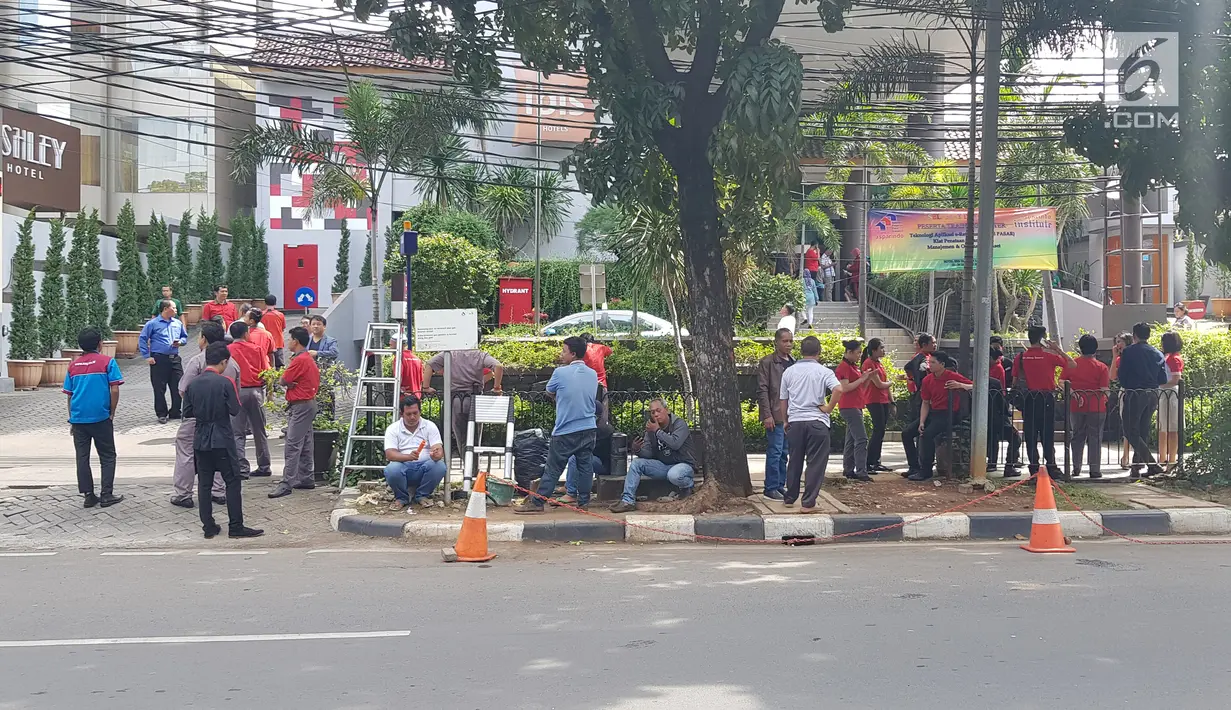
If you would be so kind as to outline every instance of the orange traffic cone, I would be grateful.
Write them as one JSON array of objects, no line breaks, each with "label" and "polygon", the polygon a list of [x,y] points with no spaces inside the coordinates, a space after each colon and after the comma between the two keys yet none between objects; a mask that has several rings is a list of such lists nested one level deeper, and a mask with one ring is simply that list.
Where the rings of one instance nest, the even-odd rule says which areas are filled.
[{"label": "orange traffic cone", "polygon": [[1066,543],[1056,506],[1051,479],[1045,466],[1040,466],[1036,481],[1036,490],[1031,533],[1029,543],[1020,547],[1025,550],[1035,553],[1072,553],[1076,550]]},{"label": "orange traffic cone", "polygon": [[488,553],[488,543],[486,513],[486,484],[487,472],[480,472],[470,496],[458,539],[454,547],[442,550],[442,554],[446,562],[462,561],[467,562],[484,562],[492,560],[497,555]]}]

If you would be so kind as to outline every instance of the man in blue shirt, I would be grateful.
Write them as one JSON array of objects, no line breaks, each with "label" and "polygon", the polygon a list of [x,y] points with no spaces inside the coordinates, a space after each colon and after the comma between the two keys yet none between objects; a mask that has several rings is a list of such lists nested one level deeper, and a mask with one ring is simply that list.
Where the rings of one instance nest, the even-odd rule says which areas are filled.
[{"label": "man in blue shirt", "polygon": [[1151,328],[1147,323],[1139,323],[1133,326],[1133,344],[1119,352],[1120,345],[1117,341],[1115,349],[1120,361],[1116,378],[1124,392],[1123,409],[1121,415],[1124,434],[1133,451],[1133,475],[1142,476],[1143,464],[1146,469],[1144,473],[1145,478],[1163,473],[1150,450],[1147,438],[1151,432],[1151,420],[1158,404],[1158,391],[1160,386],[1168,381],[1169,377],[1162,353],[1150,344]]},{"label": "man in blue shirt", "polygon": [[[163,299],[160,314],[146,323],[139,336],[139,351],[150,366],[150,375],[154,393],[154,407],[159,423],[166,423],[169,419],[179,419],[181,415],[181,396],[179,390],[179,382],[183,372],[179,351],[180,346],[187,344],[187,332],[181,321],[176,318],[177,310],[175,303],[169,299]],[[166,400],[166,389],[170,387],[171,403],[169,411]]]},{"label": "man in blue shirt", "polygon": [[555,370],[546,387],[547,392],[556,402],[556,419],[549,447],[546,465],[537,495],[529,495],[513,512],[520,514],[543,514],[546,500],[551,497],[562,473],[571,457],[575,457],[577,469],[577,507],[584,508],[588,505],[593,482],[592,458],[597,432],[596,409],[596,396],[598,389],[598,374],[584,363],[587,342],[578,336],[565,339],[560,361],[563,365]]},{"label": "man in blue shirt", "polygon": [[[70,363],[62,389],[68,397],[69,422],[76,452],[76,469],[80,493],[84,496],[84,507],[89,508],[98,505],[108,508],[124,498],[113,493],[116,464],[113,419],[119,399],[119,386],[124,382],[116,360],[98,353],[101,335],[96,328],[88,327],[78,333],[78,343],[84,354]],[[95,496],[90,460],[91,441],[97,451],[101,467],[101,496]]]}]

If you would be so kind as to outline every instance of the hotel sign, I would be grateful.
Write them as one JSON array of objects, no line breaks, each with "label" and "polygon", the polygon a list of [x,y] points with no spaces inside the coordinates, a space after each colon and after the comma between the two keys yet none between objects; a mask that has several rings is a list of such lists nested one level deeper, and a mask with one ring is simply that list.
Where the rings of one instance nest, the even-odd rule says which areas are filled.
[{"label": "hotel sign", "polygon": [[533,144],[540,142],[544,144],[569,146],[579,144],[589,138],[595,122],[594,101],[587,95],[588,77],[582,74],[558,73],[544,76],[533,70],[517,68],[515,72],[515,107],[513,142],[517,144]]},{"label": "hotel sign", "polygon": [[0,106],[0,173],[3,177],[4,199],[8,204],[45,211],[77,212],[80,208],[81,180],[81,142],[80,129],[35,114]]}]

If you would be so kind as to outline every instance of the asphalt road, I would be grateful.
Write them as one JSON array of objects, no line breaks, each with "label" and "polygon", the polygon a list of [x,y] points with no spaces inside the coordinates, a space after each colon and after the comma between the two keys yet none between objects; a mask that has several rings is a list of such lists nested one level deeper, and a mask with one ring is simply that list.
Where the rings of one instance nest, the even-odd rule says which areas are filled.
[{"label": "asphalt road", "polygon": [[923,545],[903,544],[786,549],[695,546],[505,546],[491,566],[441,564],[435,551],[410,550],[391,543],[350,551],[278,550],[209,556],[191,550],[151,555],[70,551],[37,557],[0,556],[0,706],[3,710],[102,708],[165,710],[169,708],[425,709],[524,708],[1004,708],[1225,708],[1231,692],[1230,548],[1222,546],[1131,547],[1122,543],[1082,543],[1076,556],[1034,556],[1006,544]]}]

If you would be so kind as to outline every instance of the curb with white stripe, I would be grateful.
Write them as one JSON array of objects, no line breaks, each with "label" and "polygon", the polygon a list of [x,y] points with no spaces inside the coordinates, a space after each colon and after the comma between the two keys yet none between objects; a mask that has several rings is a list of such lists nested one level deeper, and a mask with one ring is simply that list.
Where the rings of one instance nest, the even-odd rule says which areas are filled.
[{"label": "curb with white stripe", "polygon": [[[603,542],[698,542],[695,535],[718,539],[699,539],[699,543],[747,540],[780,540],[785,536],[810,535],[821,541],[843,535],[837,541],[1009,539],[1029,535],[1032,523],[1041,512],[1051,521],[1057,519],[1068,537],[1083,539],[1111,536],[1100,525],[1124,535],[1231,535],[1231,509],[1219,508],[1127,510],[1082,513],[1073,511],[1041,511],[1015,513],[946,513],[929,517],[929,514],[837,515],[822,514],[753,516],[627,515],[625,526],[611,521],[539,518],[533,521],[487,522],[490,542],[578,541]],[[335,531],[419,541],[455,540],[461,528],[460,521],[404,521],[391,516],[360,515],[352,507],[334,510],[330,522]],[[897,524],[901,526],[866,535],[852,534]]]}]

